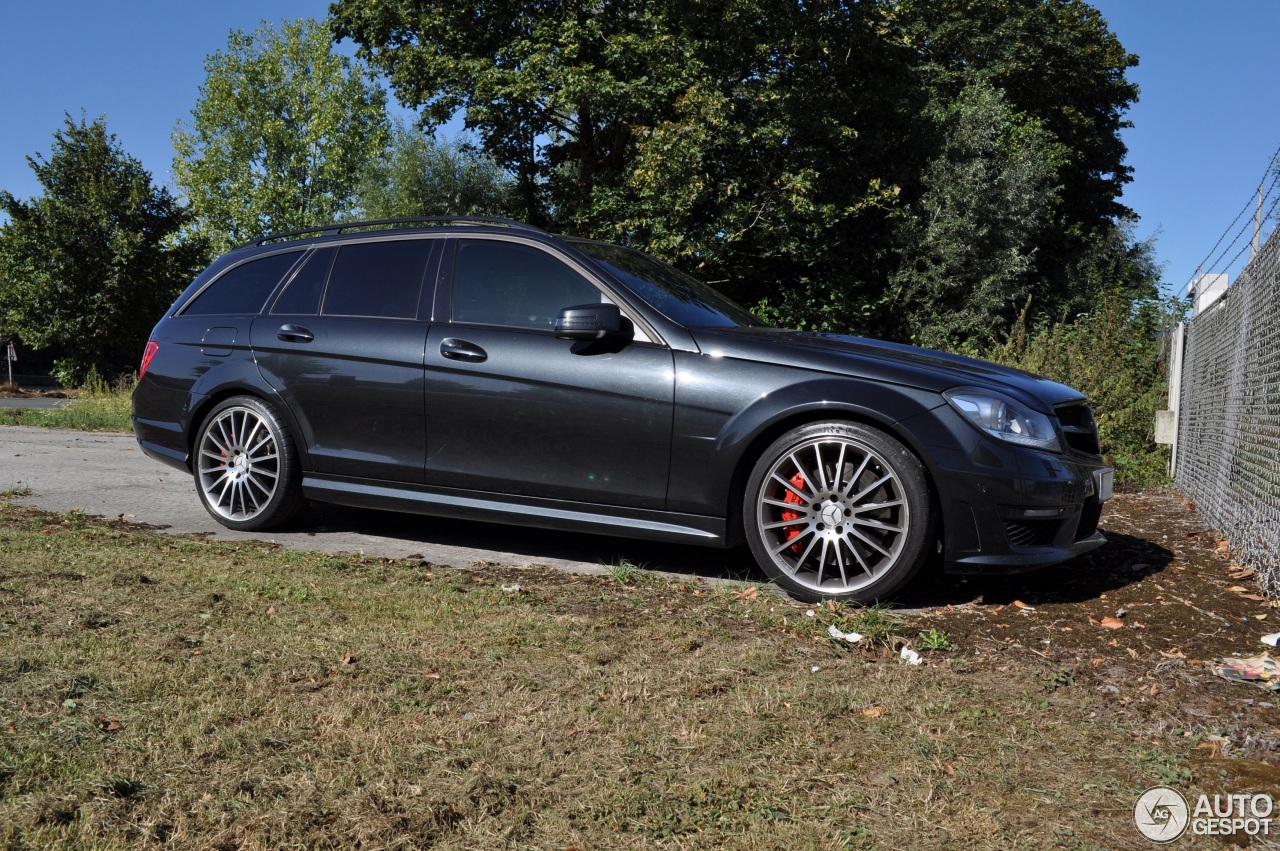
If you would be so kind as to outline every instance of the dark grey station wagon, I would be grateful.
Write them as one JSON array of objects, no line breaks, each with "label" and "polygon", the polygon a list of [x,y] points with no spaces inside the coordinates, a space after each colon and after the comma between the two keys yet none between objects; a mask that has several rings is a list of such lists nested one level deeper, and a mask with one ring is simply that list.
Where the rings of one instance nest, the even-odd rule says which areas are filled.
[{"label": "dark grey station wagon", "polygon": [[1067,386],[981,361],[869,339],[769,328],[717,292],[658,260],[620,246],[552,235],[514,221],[458,218],[336,226],[265,238],[221,256],[190,285],[156,327],[143,357],[132,419],[146,454],[194,475],[198,496],[215,520],[235,530],[261,530],[292,521],[313,501],[722,547],[746,542],[765,572],[799,599],[881,600],[901,588],[933,553],[957,572],[1007,571],[1060,562],[1102,544],[1097,519],[1113,488],[1087,400]]}]

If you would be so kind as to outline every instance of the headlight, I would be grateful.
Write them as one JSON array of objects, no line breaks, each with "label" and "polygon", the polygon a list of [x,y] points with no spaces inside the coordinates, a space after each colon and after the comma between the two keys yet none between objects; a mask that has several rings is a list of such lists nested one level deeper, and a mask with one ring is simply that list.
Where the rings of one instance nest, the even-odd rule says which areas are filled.
[{"label": "headlight", "polygon": [[942,394],[954,408],[981,430],[1004,441],[1051,451],[1061,451],[1057,436],[1049,418],[1003,397],[990,392],[960,389],[947,391]]}]

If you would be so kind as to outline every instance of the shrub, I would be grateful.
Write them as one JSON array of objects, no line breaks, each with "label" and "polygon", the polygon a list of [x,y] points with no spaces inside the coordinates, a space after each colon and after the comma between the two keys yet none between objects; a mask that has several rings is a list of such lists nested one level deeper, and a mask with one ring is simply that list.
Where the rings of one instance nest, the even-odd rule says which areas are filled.
[{"label": "shrub", "polygon": [[986,359],[1025,370],[1073,386],[1089,396],[1099,428],[1103,454],[1115,468],[1117,484],[1134,488],[1167,484],[1168,448],[1154,444],[1155,411],[1164,407],[1167,396],[1166,364],[1162,356],[1165,332],[1185,309],[1179,301],[1156,298],[1131,299],[1118,292],[1103,293],[1092,312],[1028,328],[1026,309],[1003,343],[979,354]]}]

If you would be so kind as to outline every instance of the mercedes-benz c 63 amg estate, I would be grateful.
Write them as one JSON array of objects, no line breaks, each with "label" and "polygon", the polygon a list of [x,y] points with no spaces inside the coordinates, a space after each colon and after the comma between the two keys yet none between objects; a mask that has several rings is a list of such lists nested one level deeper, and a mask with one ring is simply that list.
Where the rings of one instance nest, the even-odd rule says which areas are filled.
[{"label": "mercedes-benz c 63 amg estate", "polygon": [[703,283],[645,254],[620,246],[554,235],[512,221],[462,218],[336,226],[265,238],[221,256],[189,286],[155,328],[144,354],[132,411],[135,433],[147,455],[193,474],[198,497],[218,523],[237,530],[264,530],[295,519],[313,501],[722,547],[746,542],[764,571],[795,597],[876,601],[897,592],[936,553],[951,572],[1009,571],[1060,562],[1102,544],[1097,519],[1113,488],[1087,399],[1068,386],[974,359],[863,338],[771,328]]}]

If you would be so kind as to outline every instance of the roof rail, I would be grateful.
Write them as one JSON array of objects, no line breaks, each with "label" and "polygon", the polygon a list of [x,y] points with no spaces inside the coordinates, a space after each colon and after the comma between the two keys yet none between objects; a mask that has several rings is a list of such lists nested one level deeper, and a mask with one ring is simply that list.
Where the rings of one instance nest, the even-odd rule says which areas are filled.
[{"label": "roof rail", "polygon": [[547,234],[545,230],[523,222],[501,217],[473,216],[435,216],[385,219],[339,223],[259,236],[237,247],[244,248],[264,245],[271,242],[281,241],[309,236],[334,236],[350,231],[389,226],[418,225],[450,226],[455,225],[495,225]]}]

